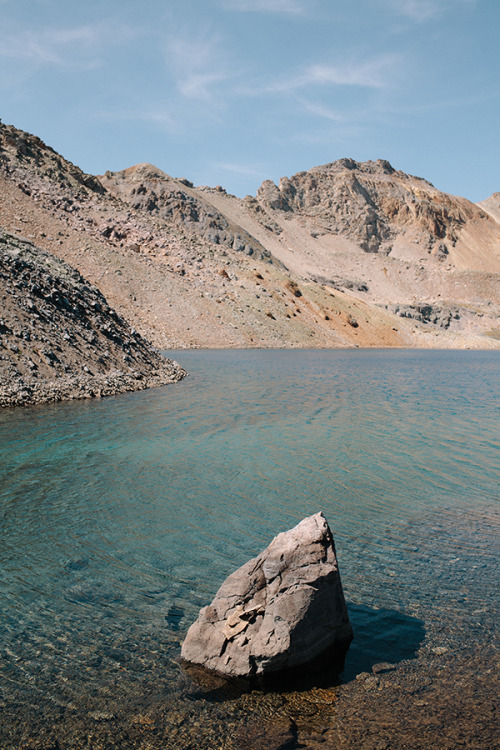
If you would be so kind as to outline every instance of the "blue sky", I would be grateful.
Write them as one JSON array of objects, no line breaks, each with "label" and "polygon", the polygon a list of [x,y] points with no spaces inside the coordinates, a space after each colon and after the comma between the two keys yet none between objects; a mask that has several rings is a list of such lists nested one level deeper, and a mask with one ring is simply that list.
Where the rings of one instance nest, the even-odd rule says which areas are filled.
[{"label": "blue sky", "polygon": [[148,160],[173,176],[187,178],[197,184],[220,185],[239,196],[254,194],[263,179],[275,179],[347,156],[359,160],[384,158],[403,171],[424,177],[441,189],[479,202],[500,188],[500,66],[499,62],[500,0],[84,0],[0,0],[0,116],[3,121],[34,133],[87,172],[98,174]]}]

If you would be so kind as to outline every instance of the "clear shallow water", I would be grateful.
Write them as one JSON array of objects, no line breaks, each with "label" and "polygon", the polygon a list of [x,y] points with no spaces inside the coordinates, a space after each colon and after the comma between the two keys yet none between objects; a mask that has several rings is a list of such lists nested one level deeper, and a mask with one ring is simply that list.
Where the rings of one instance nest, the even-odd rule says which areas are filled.
[{"label": "clear shallow water", "polygon": [[355,351],[193,351],[174,354],[191,375],[174,386],[90,402],[69,403],[0,413],[0,655],[0,708],[8,713],[14,705],[25,716],[24,733],[55,712],[73,712],[74,718],[132,712],[142,703],[165,700],[179,691],[178,647],[185,630],[228,573],[264,548],[274,535],[321,509],[327,516],[335,538],[345,592],[357,636],[349,653],[343,678],[346,683],[376,662],[415,658],[424,646],[453,649],[492,644],[498,607],[499,453],[500,356],[495,352]]}]

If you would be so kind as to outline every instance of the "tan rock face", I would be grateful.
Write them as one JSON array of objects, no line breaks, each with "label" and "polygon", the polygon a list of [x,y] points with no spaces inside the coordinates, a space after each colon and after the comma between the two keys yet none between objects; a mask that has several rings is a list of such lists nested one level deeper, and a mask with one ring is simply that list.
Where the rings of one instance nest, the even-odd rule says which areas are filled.
[{"label": "tan rock face", "polygon": [[198,620],[190,627],[180,653],[184,660],[231,677],[253,677],[289,670],[308,665],[324,653],[336,650],[339,657],[343,656],[352,638],[352,633],[342,589],[332,534],[323,513],[304,519],[297,527],[278,535],[258,557],[249,561],[225,580],[210,605],[201,610]]},{"label": "tan rock face", "polygon": [[500,192],[496,192],[489,197],[477,205],[493,217],[495,221],[500,222]]},{"label": "tan rock face", "polygon": [[358,163],[350,159],[342,160],[280,180],[279,187],[267,180],[258,191],[257,197],[262,206],[273,211],[289,212],[313,220],[319,232],[341,234],[352,239],[366,252],[390,254],[392,241],[409,227],[419,230],[420,240],[431,248],[446,241],[454,245],[460,228],[469,220],[486,218],[483,211],[467,201],[443,194],[426,181],[397,171],[386,161]]}]

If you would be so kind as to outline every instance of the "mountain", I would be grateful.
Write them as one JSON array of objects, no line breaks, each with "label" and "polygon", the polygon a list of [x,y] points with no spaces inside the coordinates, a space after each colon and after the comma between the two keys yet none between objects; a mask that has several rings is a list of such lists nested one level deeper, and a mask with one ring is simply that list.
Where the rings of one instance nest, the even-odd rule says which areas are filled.
[{"label": "mountain", "polygon": [[485,200],[478,204],[483,210],[490,214],[492,218],[499,222],[500,222],[500,192],[495,192],[494,194]]},{"label": "mountain", "polygon": [[79,273],[65,263],[28,242],[0,230],[0,406],[21,405],[114,394],[168,383],[182,378],[185,373],[179,366],[159,354],[110,308],[102,294],[83,279]]},{"label": "mountain", "polygon": [[72,265],[101,291],[120,315],[158,347],[303,347],[350,346],[499,347],[500,226],[492,209],[441,192],[425,180],[394,170],[387,161],[361,163],[345,159],[280,180],[278,185],[266,180],[256,194],[240,200],[219,187],[196,187],[187,179],[176,179],[147,163],[97,177],[85,174],[34,136],[0,124],[0,223]]}]

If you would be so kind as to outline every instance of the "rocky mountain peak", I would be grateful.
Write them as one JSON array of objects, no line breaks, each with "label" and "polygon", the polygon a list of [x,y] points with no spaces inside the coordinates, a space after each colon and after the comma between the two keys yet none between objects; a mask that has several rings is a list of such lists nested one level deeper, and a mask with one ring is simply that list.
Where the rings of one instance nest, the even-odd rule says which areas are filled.
[{"label": "rocky mountain peak", "polygon": [[192,183],[185,179],[173,178],[158,168],[148,163],[142,163],[119,172],[107,172],[99,179],[107,191],[135,210],[147,213],[151,216],[170,223],[181,231],[193,234],[208,242],[244,252],[248,255],[269,259],[270,255],[255,238],[242,231],[235,231],[226,218],[209,202],[205,199],[201,190],[195,189]]},{"label": "rocky mountain peak", "polygon": [[[454,198],[438,191],[427,181],[395,170],[387,160],[357,162],[351,159],[341,159],[289,177],[281,178],[278,187],[271,181],[264,182],[257,192],[257,199],[267,211],[301,215],[315,222],[320,232],[343,235],[355,242],[366,252],[389,254],[394,238],[410,227],[417,228],[420,235],[419,241],[431,249],[445,240],[454,245],[459,228],[472,218],[485,218],[474,205],[464,199]],[[441,255],[446,257],[448,248],[442,246]]]},{"label": "rocky mountain peak", "polygon": [[142,162],[117,172],[106,171],[105,175],[98,179],[105,180],[112,179],[120,179],[128,181],[139,181],[148,180],[169,181],[176,182],[176,180],[154,165],[146,162]]},{"label": "rocky mountain peak", "polygon": [[83,189],[85,193],[89,191],[100,194],[104,192],[103,187],[97,178],[87,174],[73,164],[62,157],[38,137],[18,129],[11,125],[6,125],[0,122],[0,167],[9,173],[16,173],[20,178],[27,177],[31,179],[34,174],[42,178],[50,180],[58,184],[60,188],[71,188],[75,190]]},{"label": "rocky mountain peak", "polygon": [[379,159],[375,161],[358,162],[350,158],[342,158],[331,163],[311,168],[309,172],[339,173],[345,170],[356,171],[367,174],[375,174],[379,173],[393,175],[396,171],[388,161],[383,159]]}]

